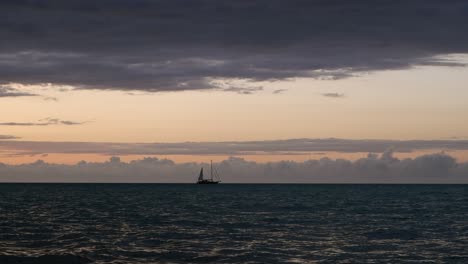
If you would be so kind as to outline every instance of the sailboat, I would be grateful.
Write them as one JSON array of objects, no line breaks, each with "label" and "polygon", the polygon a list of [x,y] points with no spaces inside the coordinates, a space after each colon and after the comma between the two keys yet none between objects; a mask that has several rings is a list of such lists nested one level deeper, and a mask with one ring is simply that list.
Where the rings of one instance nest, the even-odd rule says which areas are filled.
[{"label": "sailboat", "polygon": [[220,178],[215,168],[213,171],[213,167],[212,162],[211,160],[210,167],[210,178],[205,180],[203,172],[203,167],[201,168],[197,182],[197,184],[218,184],[220,181],[221,183]]}]

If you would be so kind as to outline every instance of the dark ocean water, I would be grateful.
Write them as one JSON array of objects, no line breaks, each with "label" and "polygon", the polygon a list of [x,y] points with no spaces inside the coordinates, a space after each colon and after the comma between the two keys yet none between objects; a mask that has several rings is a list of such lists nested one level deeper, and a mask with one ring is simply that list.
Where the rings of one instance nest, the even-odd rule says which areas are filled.
[{"label": "dark ocean water", "polygon": [[0,184],[0,263],[468,263],[468,185],[231,185],[223,184],[215,186],[164,184]]}]

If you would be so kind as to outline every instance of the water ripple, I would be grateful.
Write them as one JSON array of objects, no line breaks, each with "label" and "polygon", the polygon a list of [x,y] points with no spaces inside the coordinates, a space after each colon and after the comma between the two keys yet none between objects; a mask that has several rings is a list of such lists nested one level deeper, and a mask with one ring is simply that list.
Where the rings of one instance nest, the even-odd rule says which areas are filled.
[{"label": "water ripple", "polygon": [[0,263],[230,263],[468,263],[468,186],[458,185],[222,185],[216,186],[128,184],[0,184]]}]

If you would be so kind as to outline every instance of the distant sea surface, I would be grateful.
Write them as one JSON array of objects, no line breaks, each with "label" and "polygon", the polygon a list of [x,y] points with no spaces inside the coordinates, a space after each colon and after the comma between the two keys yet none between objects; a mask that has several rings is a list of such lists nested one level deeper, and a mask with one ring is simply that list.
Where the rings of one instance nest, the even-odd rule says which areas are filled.
[{"label": "distant sea surface", "polygon": [[0,184],[0,263],[264,263],[468,263],[468,185],[255,185],[231,184],[209,185],[181,184]]}]

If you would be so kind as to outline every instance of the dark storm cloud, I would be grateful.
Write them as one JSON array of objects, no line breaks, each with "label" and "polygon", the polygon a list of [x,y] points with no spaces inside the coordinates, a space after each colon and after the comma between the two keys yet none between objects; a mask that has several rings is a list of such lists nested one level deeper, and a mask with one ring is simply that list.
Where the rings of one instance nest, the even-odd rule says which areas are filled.
[{"label": "dark storm cloud", "polygon": [[[264,163],[258,163],[245,160],[241,158],[231,157],[215,165],[222,176],[223,183],[369,183],[468,183],[468,163],[457,163],[453,157],[439,153],[420,156],[413,159],[405,159],[401,160],[393,157],[391,151],[380,155],[373,155],[354,161],[340,159],[334,160],[326,158],[301,162],[284,161]],[[52,164],[39,160],[31,164],[9,165],[0,163],[0,182],[178,182],[193,183],[202,165],[206,168],[210,164],[202,163],[175,163],[169,159],[147,158],[123,163],[119,157],[112,157],[106,162],[90,162],[82,161],[74,165]]]},{"label": "dark storm cloud", "polygon": [[0,126],[40,126],[59,125],[80,125],[85,123],[87,122],[79,122],[66,120],[62,120],[55,118],[44,118],[46,119],[41,119],[36,122],[0,122]]},{"label": "dark storm cloud", "polygon": [[162,91],[170,91],[213,88],[222,89],[213,79],[236,78],[254,81],[307,77],[336,79],[367,71],[408,68],[414,65],[459,66],[459,63],[433,56],[455,53],[468,53],[468,2],[464,0],[410,0],[406,1],[336,0],[303,0],[291,1],[269,0],[246,0],[224,1],[213,0],[185,1],[180,0],[160,1],[139,0],[71,1],[46,0],[42,1],[12,0],[0,2],[0,37],[0,82],[13,82],[26,84],[49,83],[75,86],[79,88]]},{"label": "dark storm cloud", "polygon": [[409,140],[405,141],[389,140],[358,140],[336,139],[299,139],[264,141],[226,142],[194,142],[172,143],[120,143],[76,142],[51,142],[29,141],[0,141],[0,151],[15,153],[19,155],[29,154],[56,153],[75,154],[84,153],[88,153],[112,155],[217,155],[276,154],[280,155],[289,154],[306,154],[312,152],[344,152],[348,153],[363,152],[372,152],[381,153],[391,149],[396,152],[410,152],[418,150],[429,150],[433,149],[444,150],[468,150],[468,140]]},{"label": "dark storm cloud", "polygon": [[325,97],[338,98],[342,98],[346,96],[344,94],[336,93],[323,93],[322,95]]}]

